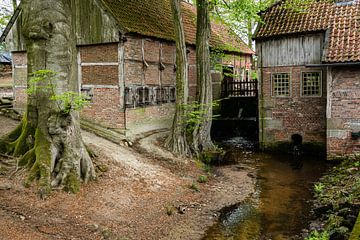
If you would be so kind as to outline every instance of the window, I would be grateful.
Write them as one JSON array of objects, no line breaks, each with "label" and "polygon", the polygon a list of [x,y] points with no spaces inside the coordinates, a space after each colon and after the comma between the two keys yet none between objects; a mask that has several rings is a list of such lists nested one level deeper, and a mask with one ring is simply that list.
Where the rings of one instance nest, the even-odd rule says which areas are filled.
[{"label": "window", "polygon": [[321,72],[303,72],[302,75],[301,83],[302,87],[301,94],[303,96],[316,96],[320,97],[322,94],[321,88],[322,90]]},{"label": "window", "polygon": [[136,106],[143,106],[145,103],[144,99],[145,95],[145,91],[143,87],[138,87],[136,90]]},{"label": "window", "polygon": [[135,101],[135,97],[134,90],[132,87],[126,87],[125,90],[125,103],[126,107],[135,107],[134,105]]},{"label": "window", "polygon": [[272,96],[277,97],[286,97],[290,96],[290,74],[288,73],[273,73],[271,79],[272,77]]},{"label": "window", "polygon": [[176,100],[176,88],[174,87],[170,87],[170,94],[169,98],[170,102],[175,102]]}]

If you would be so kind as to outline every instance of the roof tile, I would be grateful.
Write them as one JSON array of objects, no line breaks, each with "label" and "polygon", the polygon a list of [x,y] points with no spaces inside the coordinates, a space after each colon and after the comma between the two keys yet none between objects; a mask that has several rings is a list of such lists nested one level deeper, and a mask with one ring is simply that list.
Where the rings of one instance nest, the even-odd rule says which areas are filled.
[{"label": "roof tile", "polygon": [[261,39],[285,35],[306,33],[329,30],[328,47],[324,52],[323,61],[328,63],[345,62],[360,62],[360,0],[351,1],[345,0],[337,0],[343,4],[337,4],[331,3],[325,0],[321,0],[308,6],[305,12],[297,12],[291,9],[287,9],[280,3],[273,6],[263,13],[263,17],[264,23],[260,25],[254,38]]},{"label": "roof tile", "polygon": [[[172,14],[169,0],[103,0],[118,22],[120,26],[128,32],[137,33],[142,35],[155,37],[167,40],[174,40],[174,34]],[[210,45],[214,47],[220,47],[229,51],[240,52],[250,54],[254,53],[239,37],[232,33],[228,28],[223,25],[212,22],[211,26],[212,30]],[[192,44],[196,44],[196,10],[193,5],[182,2],[182,8],[183,20],[185,35],[187,43]]]}]

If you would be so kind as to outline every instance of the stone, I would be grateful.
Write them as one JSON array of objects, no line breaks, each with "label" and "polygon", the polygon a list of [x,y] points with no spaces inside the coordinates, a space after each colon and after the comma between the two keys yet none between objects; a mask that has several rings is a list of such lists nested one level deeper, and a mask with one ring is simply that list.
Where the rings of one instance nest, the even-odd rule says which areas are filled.
[{"label": "stone", "polygon": [[12,187],[12,185],[8,183],[0,183],[0,190],[10,190]]}]

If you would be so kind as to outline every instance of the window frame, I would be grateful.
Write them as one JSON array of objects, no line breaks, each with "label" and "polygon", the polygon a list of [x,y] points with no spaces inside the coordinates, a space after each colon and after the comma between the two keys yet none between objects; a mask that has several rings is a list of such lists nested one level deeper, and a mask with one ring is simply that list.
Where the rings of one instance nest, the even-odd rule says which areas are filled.
[{"label": "window frame", "polygon": [[[312,71],[301,71],[300,80],[300,96],[304,98],[321,98],[323,95],[323,75],[322,70],[314,70]],[[303,85],[303,74],[306,73],[320,73],[319,79],[320,78],[319,95],[304,95],[303,92],[304,92]]]},{"label": "window frame", "polygon": [[[270,85],[271,97],[278,98],[287,98],[292,97],[292,80],[291,82],[292,77],[291,72],[272,72],[270,78]],[[289,95],[275,95],[274,88],[274,75],[277,74],[288,74],[289,78]]]}]

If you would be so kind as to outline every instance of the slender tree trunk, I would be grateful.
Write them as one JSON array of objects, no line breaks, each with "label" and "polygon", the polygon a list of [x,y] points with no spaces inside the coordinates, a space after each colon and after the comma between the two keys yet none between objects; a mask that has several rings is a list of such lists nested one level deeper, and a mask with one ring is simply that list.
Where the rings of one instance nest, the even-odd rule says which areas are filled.
[{"label": "slender tree trunk", "polygon": [[[0,149],[21,157],[19,165],[27,166],[31,170],[24,185],[28,185],[35,179],[39,179],[39,192],[41,197],[45,197],[50,191],[52,187],[62,186],[68,191],[75,192],[79,190],[79,183],[82,181],[86,182],[90,179],[95,177],[94,167],[81,137],[78,113],[73,111],[66,114],[59,109],[55,101],[51,100],[49,92],[36,90],[33,94],[29,94],[26,113],[19,127],[0,141]],[[23,0],[23,32],[27,50],[29,79],[33,72],[46,69],[57,72],[57,78],[53,82],[55,94],[59,94],[69,91],[77,92],[76,65],[76,45],[71,13],[71,0]]]},{"label": "slender tree trunk", "polygon": [[252,32],[253,28],[253,24],[252,19],[248,19],[247,24],[247,33],[248,45],[251,49],[252,47],[252,36],[253,36]]},{"label": "slender tree trunk", "polygon": [[202,115],[200,122],[195,127],[193,134],[193,139],[192,146],[195,152],[198,152],[204,150],[210,150],[214,148],[211,138],[210,133],[212,122],[212,85],[210,69],[210,50],[209,46],[210,30],[209,1],[210,0],[197,0],[197,23],[196,46],[196,55],[197,77],[197,85],[198,87],[197,100],[199,104],[199,111]]},{"label": "slender tree trunk", "polygon": [[182,155],[191,155],[190,150],[187,142],[186,135],[186,124],[185,120],[186,116],[186,107],[188,96],[188,70],[187,66],[186,45],[181,13],[181,5],[179,0],[171,0],[171,6],[173,17],[175,33],[176,45],[176,107],[175,114],[171,131],[166,143],[166,147],[175,153]]}]

